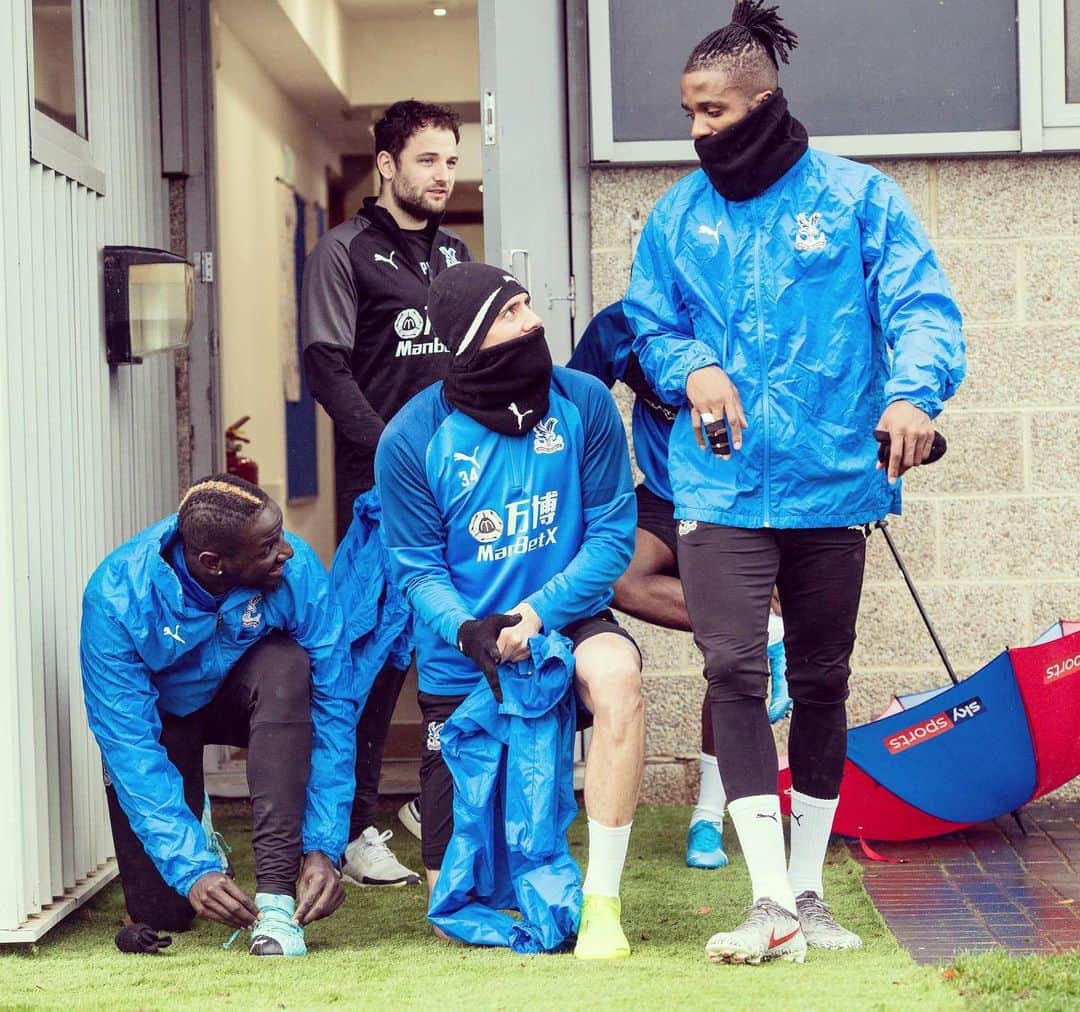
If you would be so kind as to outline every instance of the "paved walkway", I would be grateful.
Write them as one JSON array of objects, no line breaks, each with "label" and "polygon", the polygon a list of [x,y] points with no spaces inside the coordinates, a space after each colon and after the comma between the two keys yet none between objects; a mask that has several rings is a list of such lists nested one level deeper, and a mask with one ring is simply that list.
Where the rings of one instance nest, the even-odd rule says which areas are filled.
[{"label": "paved walkway", "polygon": [[984,951],[1001,948],[1016,954],[1080,951],[1080,802],[1039,801],[1021,810],[1026,837],[1009,815],[936,840],[901,843],[871,843],[880,855],[904,860],[900,865],[869,860],[855,841],[851,851],[864,867],[864,884],[880,913],[899,940],[920,964],[948,960],[965,951]]}]

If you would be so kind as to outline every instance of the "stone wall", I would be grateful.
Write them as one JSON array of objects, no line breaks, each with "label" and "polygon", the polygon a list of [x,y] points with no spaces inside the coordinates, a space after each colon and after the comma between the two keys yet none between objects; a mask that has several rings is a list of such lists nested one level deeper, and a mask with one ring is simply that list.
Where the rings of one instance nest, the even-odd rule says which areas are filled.
[{"label": "stone wall", "polygon": [[[1025,644],[1059,617],[1080,617],[1080,157],[1071,156],[885,161],[876,164],[902,186],[935,245],[964,314],[969,375],[936,424],[950,442],[946,460],[905,479],[905,513],[889,524],[958,675],[969,674],[1008,645]],[[892,693],[941,686],[948,679],[880,534],[871,537],[849,709],[852,723],[870,719],[885,706]],[[689,636],[627,620],[646,655],[647,769],[642,801],[686,803],[696,790],[702,683],[699,654]],[[653,204],[689,167],[594,168],[591,181],[594,308],[599,309],[622,296],[628,282],[633,243]],[[1062,791],[1080,797],[1080,778]],[[786,721],[776,729],[781,748],[786,738]]]}]

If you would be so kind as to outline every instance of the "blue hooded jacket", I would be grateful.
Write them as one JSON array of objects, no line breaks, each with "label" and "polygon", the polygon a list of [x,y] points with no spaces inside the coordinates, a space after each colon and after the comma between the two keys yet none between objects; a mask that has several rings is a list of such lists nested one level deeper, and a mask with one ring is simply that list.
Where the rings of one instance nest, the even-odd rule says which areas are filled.
[{"label": "blue hooded jacket", "polygon": [[642,391],[633,376],[640,373],[640,366],[632,352],[634,336],[622,308],[621,301],[602,309],[590,322],[567,364],[569,368],[585,372],[595,376],[611,388],[617,380],[623,380],[635,393],[631,423],[631,429],[636,462],[642,472],[644,485],[660,498],[671,501],[672,493],[668,472],[668,446],[677,409],[662,403],[653,390]]},{"label": "blue hooded jacket", "polygon": [[[499,672],[504,699],[500,706],[483,680],[447,720],[441,732],[441,752],[454,781],[453,832],[431,900],[428,919],[452,937],[472,944],[509,947],[524,954],[556,950],[577,930],[581,904],[581,874],[568,848],[567,831],[577,812],[573,789],[573,743],[576,711],[572,687],[574,664],[570,642],[557,634],[531,639],[532,660],[502,665]],[[505,910],[520,910],[521,920],[512,919]]]},{"label": "blue hooded jacket", "polygon": [[612,598],[611,586],[629,564],[635,541],[636,509],[624,429],[611,395],[598,380],[582,373],[554,367],[547,417],[521,437],[496,433],[450,405],[439,382],[416,395],[386,426],[376,453],[376,479],[383,506],[382,528],[395,580],[413,610],[420,691],[440,695],[466,695],[482,677],[478,667],[457,649],[457,632],[463,621],[506,611],[525,601],[533,606],[548,633],[605,609]]},{"label": "blue hooded jacket", "polygon": [[215,613],[186,600],[179,576],[165,559],[179,538],[175,514],[149,527],[113,551],[96,569],[84,591],[81,633],[81,665],[88,722],[101,750],[105,769],[133,829],[166,882],[184,896],[203,873],[222,870],[218,858],[207,848],[204,830],[185,803],[182,779],[160,743],[161,712],[184,717],[211,702],[233,666],[254,643],[280,629],[306,650],[311,658],[313,745],[303,824],[303,852],[321,851],[337,863],[345,847],[354,789],[355,729],[358,718],[357,700],[343,640],[341,614],[331,601],[325,567],[302,539],[286,533],[295,555],[285,563],[281,584],[270,592],[238,587],[227,593]]},{"label": "blue hooded jacket", "polygon": [[330,580],[336,602],[340,608],[344,619],[344,637],[347,644],[361,710],[365,704],[374,680],[387,661],[400,669],[408,668],[412,647],[412,624],[409,606],[390,577],[388,553],[381,534],[382,508],[377,489],[373,488],[355,499],[353,509],[353,519],[332,560]]},{"label": "blue hooded jacket", "polygon": [[[669,462],[677,518],[741,527],[813,528],[863,524],[900,510],[900,488],[875,469],[877,447],[872,432],[886,405],[903,398],[935,418],[963,378],[965,365],[960,313],[933,251],[909,204],[894,181],[871,167],[810,149],[788,172],[759,195],[745,201],[727,202],[700,169],[674,185],[656,205],[641,235],[624,309],[637,338],[633,347],[652,386],[664,400],[683,405],[672,434]],[[688,374],[707,365],[719,365],[737,387],[747,419],[742,448],[726,462],[695,445],[686,397]]]}]

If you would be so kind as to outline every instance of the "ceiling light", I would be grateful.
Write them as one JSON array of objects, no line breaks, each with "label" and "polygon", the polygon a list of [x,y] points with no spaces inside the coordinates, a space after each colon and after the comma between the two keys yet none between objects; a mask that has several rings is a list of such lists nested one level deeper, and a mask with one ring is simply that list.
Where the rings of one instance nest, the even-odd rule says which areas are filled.
[{"label": "ceiling light", "polygon": [[443,17],[447,15],[447,8],[439,6],[432,7],[432,14],[437,17]]}]

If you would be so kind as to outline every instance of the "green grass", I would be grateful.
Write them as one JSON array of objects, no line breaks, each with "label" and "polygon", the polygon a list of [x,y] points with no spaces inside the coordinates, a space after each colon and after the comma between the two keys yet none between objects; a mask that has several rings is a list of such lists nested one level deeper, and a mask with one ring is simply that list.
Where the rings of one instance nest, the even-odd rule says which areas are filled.
[{"label": "green grass", "polygon": [[[637,814],[624,883],[624,924],[634,952],[629,960],[606,963],[578,963],[570,955],[522,957],[505,950],[483,950],[438,942],[424,919],[424,892],[419,888],[377,890],[349,887],[347,904],[334,916],[307,928],[309,957],[297,960],[258,960],[249,956],[241,940],[228,952],[220,948],[230,930],[208,922],[175,938],[171,948],[158,957],[123,956],[111,942],[123,916],[122,895],[115,883],[34,946],[0,947],[0,1007],[9,1008],[165,1009],[234,1007],[248,1009],[359,1007],[451,1009],[766,1009],[786,1005],[801,1009],[962,1009],[969,1000],[993,1009],[1030,998],[1041,1008],[1065,1008],[1064,998],[1077,987],[1077,961],[962,959],[954,979],[944,980],[939,969],[916,966],[890,935],[862,888],[859,868],[841,845],[832,847],[826,871],[826,890],[837,917],[864,937],[864,949],[847,954],[812,952],[804,965],[772,964],[756,968],[711,965],[702,950],[711,933],[736,924],[749,895],[748,876],[729,832],[730,867],[718,872],[693,871],[681,863],[688,813],[684,808],[641,808]],[[239,880],[254,892],[245,806],[218,804],[216,822],[236,848],[232,856]],[[400,828],[392,846],[406,865],[419,868],[419,844]],[[580,857],[585,837],[583,818],[571,830],[571,841]]]},{"label": "green grass", "polygon": [[1029,1009],[1041,1012],[1073,1012],[1080,1007],[1080,953],[1044,957],[1032,956],[1020,958],[1011,957],[1002,951],[963,958],[945,972],[959,993],[968,1000],[970,1007],[981,1010]]}]

